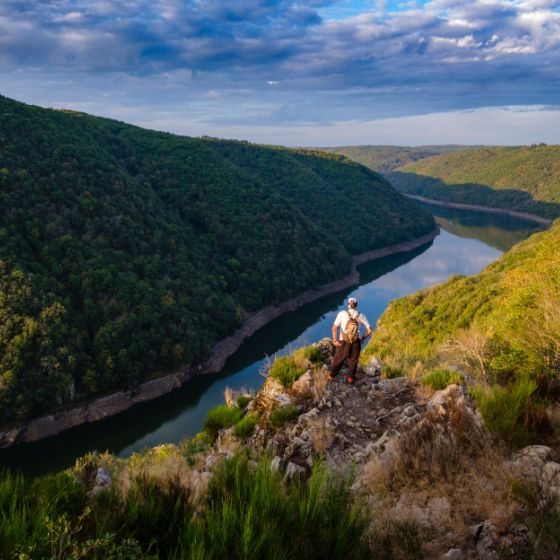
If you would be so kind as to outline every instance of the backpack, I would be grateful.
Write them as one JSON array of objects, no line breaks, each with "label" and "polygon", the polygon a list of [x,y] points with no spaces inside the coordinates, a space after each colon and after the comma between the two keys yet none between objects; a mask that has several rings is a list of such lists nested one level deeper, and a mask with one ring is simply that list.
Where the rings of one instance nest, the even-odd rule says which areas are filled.
[{"label": "backpack", "polygon": [[356,341],[359,337],[359,327],[358,316],[354,317],[349,314],[349,318],[344,330],[342,333],[342,337],[345,342],[352,343]]}]

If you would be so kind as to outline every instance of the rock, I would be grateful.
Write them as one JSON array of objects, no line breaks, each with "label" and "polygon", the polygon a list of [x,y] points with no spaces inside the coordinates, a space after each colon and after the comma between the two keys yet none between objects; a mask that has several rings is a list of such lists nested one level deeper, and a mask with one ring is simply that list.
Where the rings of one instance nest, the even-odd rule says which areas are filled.
[{"label": "rock", "polygon": [[320,409],[317,407],[311,409],[307,412],[299,416],[298,423],[305,425],[310,425],[319,415]]},{"label": "rock", "polygon": [[305,477],[306,472],[305,468],[292,462],[289,462],[286,469],[286,478],[291,481],[297,478],[301,478]]},{"label": "rock", "polygon": [[285,462],[281,457],[277,456],[273,458],[271,462],[270,467],[273,472],[279,472],[284,470],[286,466]]},{"label": "rock", "polygon": [[378,386],[381,391],[387,394],[390,393],[395,393],[401,390],[407,385],[408,381],[406,378],[402,377],[401,378],[389,379],[384,379],[380,380]]},{"label": "rock", "polygon": [[110,475],[106,470],[98,467],[93,487],[90,494],[94,496],[98,494],[104,490],[110,487],[112,483],[112,479]]},{"label": "rock", "polygon": [[451,549],[446,553],[441,556],[441,560],[464,560],[465,556],[462,550],[461,549],[453,548],[455,549]]},{"label": "rock", "polygon": [[469,526],[469,530],[472,535],[477,540],[479,536],[482,531],[484,524],[485,523],[478,523]]},{"label": "rock", "polygon": [[405,416],[410,417],[414,416],[416,413],[416,408],[412,403],[404,408],[403,413]]},{"label": "rock", "polygon": [[284,393],[279,393],[274,396],[274,399],[276,406],[280,407],[281,406],[289,406],[293,404],[293,402],[292,398],[288,395]]},{"label": "rock", "polygon": [[555,495],[560,497],[560,464],[555,462],[547,462],[543,467],[540,480],[540,484],[542,489],[547,496]]},{"label": "rock", "polygon": [[296,381],[293,384],[291,388],[291,392],[299,396],[304,396],[310,394],[313,386],[313,378],[311,370],[308,370]]},{"label": "rock", "polygon": [[21,430],[19,427],[14,429],[5,431],[0,433],[0,448],[10,447],[16,443],[19,437]]},{"label": "rock", "polygon": [[511,469],[520,477],[530,481],[539,482],[545,465],[552,460],[552,448],[542,445],[532,445],[522,449],[513,455],[510,462]]},{"label": "rock", "polygon": [[482,525],[482,527],[478,535],[478,541],[476,545],[476,551],[480,560],[498,560],[499,556],[496,550],[499,544],[498,541],[498,536],[496,527],[490,521],[485,521]]},{"label": "rock", "polygon": [[211,471],[218,461],[218,457],[214,455],[208,455],[210,456],[206,457],[205,462],[206,470]]},{"label": "rock", "polygon": [[381,362],[375,357],[371,357],[373,358],[369,362],[364,369],[365,374],[372,377],[380,375],[382,366]]},{"label": "rock", "polygon": [[447,497],[434,497],[429,500],[427,506],[430,511],[432,517],[439,521],[443,521],[449,519],[451,512],[451,505]]}]

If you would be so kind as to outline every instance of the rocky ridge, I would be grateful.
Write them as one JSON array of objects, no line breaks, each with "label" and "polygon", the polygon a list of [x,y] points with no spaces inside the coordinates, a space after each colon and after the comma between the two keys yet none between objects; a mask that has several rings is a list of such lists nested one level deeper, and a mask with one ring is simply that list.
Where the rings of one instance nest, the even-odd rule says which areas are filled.
[{"label": "rocky ridge", "polygon": [[[354,386],[347,383],[343,372],[334,382],[327,382],[328,365],[335,348],[328,338],[319,343],[327,362],[321,368],[310,369],[287,390],[273,378],[267,379],[262,389],[249,405],[249,410],[259,412],[259,420],[253,436],[243,444],[233,437],[231,428],[222,430],[205,464],[211,477],[212,467],[223,457],[230,456],[242,445],[269,455],[272,467],[285,473],[286,478],[306,477],[317,462],[321,462],[336,472],[343,473],[355,468],[354,491],[385,519],[400,519],[413,523],[428,540],[425,558],[497,560],[503,558],[518,558],[520,553],[529,549],[529,528],[519,520],[520,511],[508,495],[510,481],[514,478],[535,484],[542,493],[560,495],[560,467],[551,448],[544,446],[530,446],[509,457],[504,456],[486,429],[474,402],[465,385],[452,385],[441,391],[429,392],[416,380],[405,378],[381,379],[381,363],[375,359],[360,369]],[[299,407],[299,416],[280,427],[273,427],[269,422],[271,412],[278,407]],[[483,506],[466,502],[484,498],[489,502]]]},{"label": "rocky ridge", "polygon": [[[267,454],[272,468],[282,473],[288,482],[296,478],[305,480],[318,463],[325,465],[333,472],[344,476],[353,471],[353,493],[371,512],[372,533],[382,534],[392,526],[413,531],[423,539],[421,558],[497,560],[505,558],[541,558],[531,553],[531,528],[521,504],[511,496],[514,485],[535,489],[542,502],[541,509],[560,496],[560,464],[553,450],[543,445],[530,446],[510,455],[499,446],[488,431],[465,385],[451,385],[440,391],[429,390],[416,380],[406,378],[382,379],[380,362],[375,359],[359,369],[355,384],[348,385],[343,371],[335,381],[328,382],[329,363],[335,353],[330,338],[318,343],[324,365],[310,368],[288,389],[270,376],[246,408],[246,412],[259,414],[253,434],[245,438],[234,436],[234,428],[221,429],[211,447],[203,449],[192,462],[193,467],[180,476],[198,494],[203,492],[219,462],[243,450],[256,458]],[[92,495],[111,484],[112,468],[104,466],[93,471]],[[150,453],[178,465],[171,444],[153,449]],[[294,412],[280,425],[271,421],[275,411],[283,407]]]}]

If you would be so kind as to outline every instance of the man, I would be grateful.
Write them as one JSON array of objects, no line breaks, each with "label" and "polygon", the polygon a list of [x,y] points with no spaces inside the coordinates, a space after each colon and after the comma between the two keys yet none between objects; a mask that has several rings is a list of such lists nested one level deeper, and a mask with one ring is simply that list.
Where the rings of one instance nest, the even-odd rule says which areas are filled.
[{"label": "man", "polygon": [[[328,379],[331,381],[335,379],[342,367],[344,360],[348,355],[348,373],[347,382],[352,385],[355,380],[355,376],[362,344],[371,334],[372,330],[368,321],[364,314],[357,311],[358,302],[356,298],[352,297],[348,299],[348,309],[339,312],[332,327],[332,338],[334,343],[337,348],[336,352]],[[360,337],[360,324],[364,326],[366,331],[363,337]],[[341,332],[340,340],[337,335],[339,327]]]}]

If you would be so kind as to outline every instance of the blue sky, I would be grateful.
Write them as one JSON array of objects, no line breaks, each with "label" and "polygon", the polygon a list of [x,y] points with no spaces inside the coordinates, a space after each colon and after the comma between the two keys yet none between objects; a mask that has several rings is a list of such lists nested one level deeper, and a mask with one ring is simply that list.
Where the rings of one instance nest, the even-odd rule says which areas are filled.
[{"label": "blue sky", "polygon": [[305,2],[283,0],[2,0],[0,7],[0,94],[43,106],[66,107],[184,134],[243,138],[260,142],[295,145],[466,143],[487,144],[560,143],[560,0],[309,0]]}]

